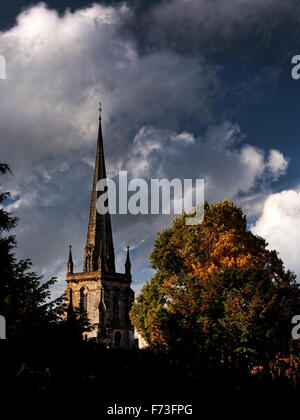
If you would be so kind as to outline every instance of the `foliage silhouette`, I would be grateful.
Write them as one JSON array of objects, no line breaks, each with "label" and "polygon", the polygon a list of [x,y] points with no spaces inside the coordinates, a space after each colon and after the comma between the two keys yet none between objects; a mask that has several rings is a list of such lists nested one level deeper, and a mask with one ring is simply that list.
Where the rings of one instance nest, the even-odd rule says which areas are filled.
[{"label": "foliage silhouette", "polygon": [[[17,241],[6,233],[16,225],[17,219],[0,207],[0,311],[7,319],[7,340],[0,340],[0,363],[1,381],[7,389],[0,395],[7,405],[11,397],[10,413],[19,408],[23,416],[26,410],[32,416],[35,410],[40,417],[41,407],[49,416],[52,409],[55,416],[59,413],[76,416],[82,409],[85,416],[95,411],[100,418],[105,414],[108,406],[114,404],[125,405],[142,404],[145,408],[158,403],[175,403],[193,404],[194,416],[198,418],[205,408],[209,408],[212,415],[217,407],[214,403],[216,397],[224,414],[225,404],[234,406],[237,397],[249,401],[262,395],[267,399],[267,394],[273,397],[288,395],[294,398],[299,386],[292,387],[285,381],[272,381],[271,375],[250,375],[248,370],[241,366],[234,368],[225,364],[217,366],[207,355],[211,350],[211,344],[189,358],[188,340],[196,338],[188,330],[180,312],[177,317],[166,317],[163,308],[154,308],[155,317],[161,311],[162,315],[158,327],[165,325],[176,333],[167,337],[170,343],[176,342],[177,330],[182,334],[182,341],[177,350],[170,354],[150,348],[142,350],[108,349],[96,340],[83,340],[82,335],[89,327],[85,314],[75,309],[72,319],[62,321],[61,316],[65,310],[61,299],[50,301],[50,289],[56,279],[43,282],[41,277],[30,271],[31,260],[17,260],[14,253]],[[184,260],[193,245],[192,240],[182,254],[177,252],[180,236],[173,242],[173,230],[168,230],[160,238],[151,259],[160,273],[146,286],[138,302],[163,302],[161,291],[162,279],[173,271],[181,273],[184,268]],[[230,284],[254,282],[261,276],[266,280],[261,285],[268,291],[268,279],[263,272],[248,268],[241,272],[231,267],[229,271],[219,272],[217,278],[225,283],[228,290],[236,290]],[[235,344],[235,335],[228,342],[226,337],[218,335],[218,346],[227,344],[230,350]],[[0,193],[0,204],[4,204],[9,197],[9,193]],[[0,171],[3,175],[10,170],[6,165],[0,165]],[[176,231],[182,228],[182,219],[175,221]],[[278,290],[278,299],[283,299],[285,288]],[[247,346],[252,345],[252,336],[247,335]],[[194,249],[194,256],[205,251]],[[292,279],[291,273],[287,278],[287,286]],[[216,307],[221,303],[216,298],[214,303]],[[147,318],[147,305],[143,316]]]}]

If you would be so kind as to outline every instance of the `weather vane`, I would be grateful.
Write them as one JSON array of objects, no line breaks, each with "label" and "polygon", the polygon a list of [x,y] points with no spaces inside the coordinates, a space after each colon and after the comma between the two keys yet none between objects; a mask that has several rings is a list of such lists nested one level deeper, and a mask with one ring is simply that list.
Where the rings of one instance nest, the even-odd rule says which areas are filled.
[{"label": "weather vane", "polygon": [[102,108],[102,104],[103,103],[99,102],[99,111],[100,117],[101,119]]}]

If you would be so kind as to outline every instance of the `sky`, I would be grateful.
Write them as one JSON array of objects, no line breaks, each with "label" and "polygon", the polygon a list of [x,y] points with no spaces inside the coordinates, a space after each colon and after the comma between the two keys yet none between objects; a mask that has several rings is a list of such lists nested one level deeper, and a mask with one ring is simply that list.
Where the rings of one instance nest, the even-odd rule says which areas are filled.
[{"label": "sky", "polygon": [[[300,101],[300,81],[292,78],[292,57],[300,53],[300,4],[298,0],[205,0],[107,1],[97,2],[75,1],[22,2],[12,0],[1,5],[0,24],[0,54],[5,57],[7,68],[6,80],[0,80],[0,160],[10,165],[12,173],[1,180],[4,189],[12,193],[6,208],[20,218],[14,233],[18,241],[17,257],[32,259],[34,270],[46,279],[52,276],[59,277],[53,293],[57,295],[64,292],[68,244],[73,244],[75,271],[82,271],[98,125],[98,101],[102,102],[102,120],[107,173],[113,178],[120,170],[128,170],[129,177],[152,178],[203,178],[205,182],[205,199],[213,203],[227,198],[242,208],[247,216],[249,229],[266,239],[270,248],[278,251],[286,266],[300,276],[300,170]],[[117,267],[123,273],[127,244],[132,248],[133,289],[138,294],[143,284],[153,275],[149,259],[156,233],[170,225],[172,217],[164,215],[113,215],[112,219]]]}]

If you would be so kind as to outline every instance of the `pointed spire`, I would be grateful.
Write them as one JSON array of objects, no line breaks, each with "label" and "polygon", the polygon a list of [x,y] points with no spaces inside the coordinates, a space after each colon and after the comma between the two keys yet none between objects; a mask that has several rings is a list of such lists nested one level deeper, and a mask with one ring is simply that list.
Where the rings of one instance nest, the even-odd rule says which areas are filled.
[{"label": "pointed spire", "polygon": [[74,267],[72,257],[72,249],[71,251],[72,246],[70,244],[69,248],[69,252],[68,265],[67,263],[68,269],[68,273],[73,273],[73,269]]},{"label": "pointed spire", "polygon": [[127,255],[125,265],[125,274],[127,275],[131,275],[131,263],[130,259],[129,246],[127,246]]},{"label": "pointed spire", "polygon": [[99,269],[99,258],[101,258],[101,265],[103,270],[109,272],[115,273],[115,260],[111,225],[110,214],[99,214],[96,207],[97,201],[100,194],[97,190],[97,184],[99,180],[106,179],[106,172],[105,165],[101,120],[102,107],[100,103],[99,114],[99,125],[94,174],[92,193],[90,208],[90,212],[85,253],[84,271],[95,271]]},{"label": "pointed spire", "polygon": [[101,116],[102,112],[102,104],[103,103],[99,102],[99,110],[98,108],[99,112],[99,118],[101,121],[101,117],[102,115]]}]

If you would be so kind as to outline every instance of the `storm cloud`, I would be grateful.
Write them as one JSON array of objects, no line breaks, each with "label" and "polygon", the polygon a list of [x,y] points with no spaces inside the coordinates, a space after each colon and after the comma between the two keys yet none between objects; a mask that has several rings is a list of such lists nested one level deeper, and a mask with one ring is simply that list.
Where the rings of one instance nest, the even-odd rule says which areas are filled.
[{"label": "storm cloud", "polygon": [[[228,197],[243,206],[249,215],[258,216],[264,201],[272,191],[272,183],[287,172],[288,158],[277,148],[257,148],[236,121],[218,117],[217,108],[226,91],[220,76],[220,66],[207,58],[208,40],[218,37],[230,40],[234,35],[234,30],[219,24],[222,16],[235,27],[243,24],[250,14],[250,1],[246,2],[249,12],[238,17],[233,10],[235,1],[231,0],[227,10],[221,6],[212,23],[211,2],[175,1],[160,4],[140,20],[160,32],[162,27],[166,32],[160,39],[169,41],[146,51],[140,51],[140,40],[128,29],[137,19],[135,12],[125,5],[111,7],[98,5],[60,15],[42,3],[23,11],[12,28],[0,33],[1,52],[7,60],[7,79],[1,82],[0,122],[1,142],[1,160],[10,164],[14,175],[5,177],[5,189],[12,191],[12,201],[7,207],[21,217],[16,231],[19,257],[32,257],[35,269],[45,275],[58,275],[60,281],[57,290],[63,290],[67,247],[72,242],[76,270],[81,271],[87,223],[96,139],[99,99],[103,105],[103,126],[107,171],[110,176],[116,175],[119,170],[127,170],[130,177],[159,178],[205,178],[205,198],[212,202]],[[123,271],[126,244],[132,245],[135,286],[136,291],[151,273],[148,260],[156,233],[172,221],[170,216],[113,216],[113,225],[118,269]],[[196,31],[196,22],[202,33],[194,37],[197,43],[197,54],[187,54],[172,46],[178,35],[182,41]],[[186,18],[189,23],[189,34],[185,35],[179,20],[183,4],[186,4]],[[173,4],[178,6],[172,14],[172,23],[178,28],[172,42],[168,10]],[[265,6],[259,9],[263,19]],[[157,35],[149,31],[148,39]],[[199,13],[200,2],[203,7]]]}]

